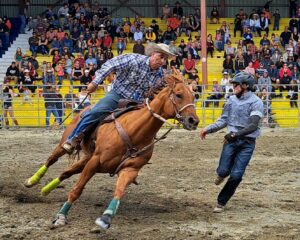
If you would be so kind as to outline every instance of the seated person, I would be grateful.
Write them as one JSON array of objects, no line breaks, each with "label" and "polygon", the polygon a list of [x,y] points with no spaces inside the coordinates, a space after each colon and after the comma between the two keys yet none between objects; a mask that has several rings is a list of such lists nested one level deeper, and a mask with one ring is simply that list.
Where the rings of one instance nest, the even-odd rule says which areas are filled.
[{"label": "seated person", "polygon": [[219,24],[219,22],[220,16],[216,6],[214,6],[211,12],[210,17],[210,23],[213,24]]},{"label": "seated person", "polygon": [[4,79],[5,83],[6,81],[10,81],[13,80],[16,85],[18,83],[19,73],[19,68],[17,66],[15,61],[14,60],[8,68],[7,67],[6,75]]},{"label": "seated person", "polygon": [[215,107],[216,106],[219,106],[219,99],[223,98],[222,97],[222,95],[221,86],[219,85],[217,80],[213,80],[213,82],[212,91],[208,94],[210,95],[207,99],[207,101],[205,101],[205,107],[209,107],[209,103],[213,103]]}]

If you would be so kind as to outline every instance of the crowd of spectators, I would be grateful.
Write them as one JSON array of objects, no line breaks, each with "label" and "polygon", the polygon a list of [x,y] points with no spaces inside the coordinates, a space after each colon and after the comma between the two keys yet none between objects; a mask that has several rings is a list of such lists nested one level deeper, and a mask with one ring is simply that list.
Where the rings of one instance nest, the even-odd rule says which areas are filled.
[{"label": "crowd of spectators", "polygon": [[[70,5],[66,3],[55,13],[50,6],[42,15],[28,19],[28,28],[33,30],[33,34],[29,39],[30,50],[32,54],[28,57],[20,48],[16,51],[15,60],[7,70],[6,80],[11,80],[18,85],[19,95],[29,90],[33,94],[36,90],[35,81],[42,81],[43,86],[52,85],[57,85],[58,91],[64,80],[69,79],[70,83],[79,82],[81,86],[88,85],[95,76],[95,71],[100,68],[107,60],[115,57],[112,50],[116,49],[117,55],[123,54],[128,47],[128,43],[133,43],[132,53],[145,54],[145,44],[152,42],[168,44],[177,55],[164,66],[166,70],[173,67],[181,70],[198,99],[202,91],[197,73],[197,64],[201,56],[201,40],[200,33],[201,27],[200,12],[199,8],[195,8],[194,13],[186,16],[180,2],[176,2],[172,8],[166,3],[162,9],[161,19],[166,21],[167,27],[166,31],[161,30],[154,18],[148,27],[138,14],[132,21],[129,17],[124,19],[112,17],[107,10],[99,5],[92,6],[87,3],[81,4],[75,1]],[[293,12],[293,16],[283,32],[278,35],[281,15],[278,9],[272,14],[269,9],[269,4],[273,1],[268,1],[262,10],[253,9],[249,15],[242,9],[235,15],[232,36],[230,23],[225,21],[220,22],[220,15],[217,7],[213,7],[210,18],[210,23],[217,25],[215,34],[207,34],[207,52],[213,59],[215,51],[224,52],[223,71],[223,77],[220,84],[214,79],[211,93],[205,104],[208,106],[210,102],[223,98],[227,99],[232,93],[230,78],[235,74],[241,71],[245,71],[253,75],[257,81],[256,91],[262,95],[268,94],[267,100],[277,97],[282,97],[282,91],[287,91],[291,102],[291,107],[297,107],[299,75],[300,69],[300,33],[300,7]],[[52,61],[39,64],[36,58],[37,54],[51,57]],[[232,37],[236,38],[239,31],[241,39],[232,44]],[[259,46],[254,43],[254,37],[261,37]],[[270,27],[272,22],[274,31],[270,36]],[[4,22],[0,20],[0,34]],[[86,89],[79,87],[80,93]],[[279,94],[274,92],[278,88]],[[42,90],[46,93],[46,87]]]}]

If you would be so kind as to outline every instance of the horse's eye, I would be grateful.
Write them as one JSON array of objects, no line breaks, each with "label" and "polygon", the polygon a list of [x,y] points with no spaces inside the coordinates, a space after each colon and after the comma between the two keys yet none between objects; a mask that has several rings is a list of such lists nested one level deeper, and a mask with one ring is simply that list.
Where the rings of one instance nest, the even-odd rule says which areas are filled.
[{"label": "horse's eye", "polygon": [[182,94],[176,94],[176,97],[180,99],[182,99]]}]

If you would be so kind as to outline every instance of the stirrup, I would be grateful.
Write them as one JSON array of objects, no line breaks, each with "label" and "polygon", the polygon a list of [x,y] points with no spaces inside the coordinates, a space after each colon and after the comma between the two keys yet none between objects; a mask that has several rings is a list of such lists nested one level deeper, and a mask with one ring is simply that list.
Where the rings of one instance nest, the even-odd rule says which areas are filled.
[{"label": "stirrup", "polygon": [[76,147],[73,147],[71,143],[67,142],[63,143],[62,147],[68,154],[72,154],[75,148]]}]

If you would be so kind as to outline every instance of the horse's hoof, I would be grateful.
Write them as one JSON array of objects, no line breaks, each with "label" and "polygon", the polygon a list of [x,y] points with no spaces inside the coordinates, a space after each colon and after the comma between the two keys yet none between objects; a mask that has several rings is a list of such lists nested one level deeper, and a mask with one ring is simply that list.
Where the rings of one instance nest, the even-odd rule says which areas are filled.
[{"label": "horse's hoof", "polygon": [[53,227],[57,228],[58,227],[64,226],[68,223],[67,220],[66,216],[63,214],[57,214],[56,218],[55,219],[52,223]]},{"label": "horse's hoof", "polygon": [[110,215],[106,214],[104,215],[102,215],[101,218],[97,218],[95,222],[95,223],[103,229],[106,230],[110,227],[112,219],[112,217]]},{"label": "horse's hoof", "polygon": [[36,185],[38,183],[36,182],[37,183],[33,183],[29,180],[31,179],[29,178],[24,182],[24,186],[28,188],[30,188]]}]

